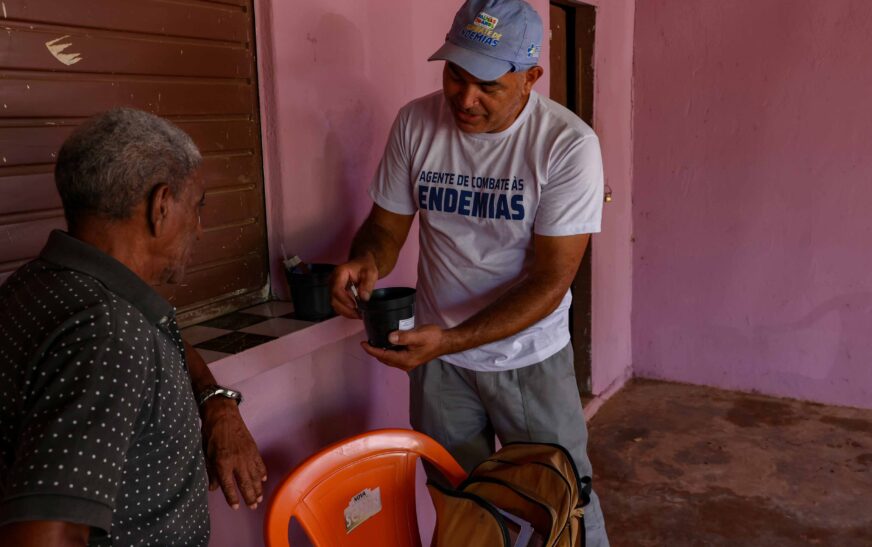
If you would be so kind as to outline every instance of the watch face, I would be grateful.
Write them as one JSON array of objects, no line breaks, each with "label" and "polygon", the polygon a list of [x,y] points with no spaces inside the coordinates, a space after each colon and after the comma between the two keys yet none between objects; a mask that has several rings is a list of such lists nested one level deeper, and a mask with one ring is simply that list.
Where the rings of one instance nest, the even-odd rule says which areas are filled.
[{"label": "watch face", "polygon": [[242,397],[241,393],[237,391],[225,388],[224,391],[224,396],[237,400],[237,403],[241,401]]}]

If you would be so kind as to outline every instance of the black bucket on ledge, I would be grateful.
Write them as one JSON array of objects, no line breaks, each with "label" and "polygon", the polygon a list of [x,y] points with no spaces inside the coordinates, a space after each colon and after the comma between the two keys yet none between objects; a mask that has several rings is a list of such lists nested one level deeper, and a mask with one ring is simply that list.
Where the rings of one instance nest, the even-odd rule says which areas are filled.
[{"label": "black bucket on ledge", "polygon": [[330,276],[335,268],[334,264],[318,263],[305,265],[309,271],[305,272],[298,266],[285,271],[289,286],[294,309],[295,318],[310,321],[320,321],[332,317],[335,313],[331,305]]}]

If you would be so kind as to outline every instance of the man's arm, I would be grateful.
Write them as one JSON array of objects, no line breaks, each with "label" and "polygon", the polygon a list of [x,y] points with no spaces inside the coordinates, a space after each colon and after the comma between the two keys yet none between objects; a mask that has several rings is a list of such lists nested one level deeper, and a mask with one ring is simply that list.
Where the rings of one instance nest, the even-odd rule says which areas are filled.
[{"label": "man's arm", "polygon": [[[209,489],[214,490],[220,486],[229,505],[234,509],[240,507],[236,484],[246,504],[253,510],[263,499],[263,483],[267,478],[266,468],[258,451],[256,444],[242,419],[236,401],[223,397],[212,397],[200,408],[202,427],[203,444],[209,478]],[[203,359],[193,347],[185,342],[186,362],[195,396],[216,383],[214,377]]]},{"label": "man's arm", "polygon": [[90,534],[90,529],[89,525],[58,521],[21,521],[3,525],[0,529],[0,544],[21,547],[42,547],[46,546],[69,547],[79,547],[88,545]]},{"label": "man's arm", "polygon": [[353,283],[357,286],[361,299],[368,300],[377,280],[389,274],[395,266],[400,251],[408,235],[414,216],[394,213],[374,204],[368,217],[361,226],[353,239],[349,261],[337,267],[332,278],[332,304],[334,309],[344,317],[359,318],[354,301],[347,290],[349,284]]},{"label": "man's arm", "polygon": [[408,346],[405,351],[394,351],[375,348],[364,342],[363,347],[370,354],[386,364],[405,370],[410,370],[439,356],[463,351],[514,335],[541,320],[556,309],[574,279],[589,239],[589,234],[553,237],[534,235],[534,260],[531,268],[523,279],[491,304],[456,327],[449,329],[442,329],[434,325],[427,325],[408,331],[399,331],[391,334],[390,341],[394,344]]}]

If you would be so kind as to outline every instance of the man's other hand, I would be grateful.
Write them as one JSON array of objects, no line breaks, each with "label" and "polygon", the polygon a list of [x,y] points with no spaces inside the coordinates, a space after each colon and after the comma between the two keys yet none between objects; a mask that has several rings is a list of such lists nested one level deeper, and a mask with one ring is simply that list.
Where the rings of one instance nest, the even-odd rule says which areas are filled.
[{"label": "man's other hand", "polygon": [[209,477],[209,490],[215,490],[220,486],[227,502],[234,510],[239,508],[238,490],[247,505],[254,510],[263,499],[263,482],[267,480],[266,468],[253,439],[241,417],[235,401],[224,398],[213,398],[206,402],[203,409],[202,432],[206,464]]},{"label": "man's other hand", "polygon": [[407,371],[411,370],[431,360],[446,354],[460,351],[453,340],[452,331],[443,329],[435,325],[424,325],[418,328],[406,331],[394,331],[389,336],[389,341],[395,345],[406,346],[401,350],[388,350],[375,347],[366,342],[360,344],[367,353],[387,365]]}]

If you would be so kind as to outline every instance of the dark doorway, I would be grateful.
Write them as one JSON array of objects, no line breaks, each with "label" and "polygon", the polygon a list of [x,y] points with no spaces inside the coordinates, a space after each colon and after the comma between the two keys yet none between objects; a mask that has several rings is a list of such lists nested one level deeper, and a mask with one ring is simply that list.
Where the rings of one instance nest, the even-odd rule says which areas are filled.
[{"label": "dark doorway", "polygon": [[[551,98],[574,112],[593,128],[593,113],[594,79],[593,54],[596,10],[593,6],[560,0],[552,0],[550,7],[551,48],[550,53],[550,78]],[[570,313],[570,329],[575,360],[575,369],[580,395],[588,398],[591,394],[591,271],[592,248],[588,248],[572,286],[573,303]]]}]

